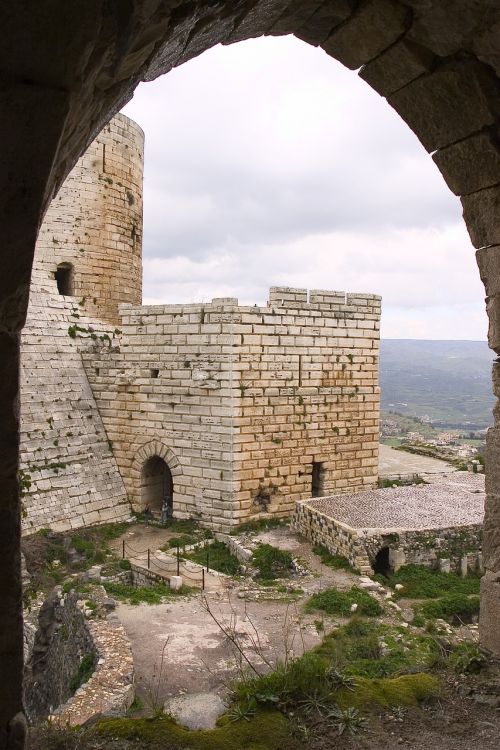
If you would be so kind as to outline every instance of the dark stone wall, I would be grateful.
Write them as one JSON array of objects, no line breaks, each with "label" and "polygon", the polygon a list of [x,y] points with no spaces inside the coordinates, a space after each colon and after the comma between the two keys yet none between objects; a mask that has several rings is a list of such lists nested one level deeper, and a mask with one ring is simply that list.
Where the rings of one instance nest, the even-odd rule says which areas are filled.
[{"label": "dark stone wall", "polygon": [[71,683],[77,674],[81,661],[88,654],[97,662],[97,653],[93,639],[87,626],[86,618],[78,604],[79,596],[73,591],[64,595],[60,587],[56,587],[41,607],[39,614],[39,628],[36,634],[32,656],[26,666],[25,675],[24,697],[26,714],[30,723],[34,723],[48,716],[60,705],[66,702],[73,693]]},{"label": "dark stone wall", "polygon": [[[19,534],[18,450],[19,334],[26,315],[30,274],[36,235],[45,208],[69,170],[103,125],[125,104],[140,80],[151,80],[220,42],[226,44],[265,34],[295,34],[356,70],[389,101],[432,154],[450,188],[461,196],[466,221],[487,290],[490,347],[500,353],[500,150],[497,137],[500,114],[500,7],[497,0],[215,0],[131,0],[122,3],[103,0],[46,0],[10,0],[0,6],[0,127],[2,150],[0,157],[0,218],[2,229],[0,296],[0,544],[5,559],[0,584],[0,660],[3,672],[0,687],[0,749],[23,746],[23,719],[12,719],[21,709],[22,639]],[[494,427],[488,438],[487,480],[490,472],[485,526],[483,600],[480,623],[482,644],[500,656],[500,477],[495,467],[500,464],[500,427]]]}]

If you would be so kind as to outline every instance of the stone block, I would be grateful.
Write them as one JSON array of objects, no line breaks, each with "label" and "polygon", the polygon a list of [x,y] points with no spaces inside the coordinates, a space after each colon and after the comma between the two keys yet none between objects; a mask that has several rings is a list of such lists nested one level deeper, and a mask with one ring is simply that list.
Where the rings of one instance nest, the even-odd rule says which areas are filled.
[{"label": "stone block", "polygon": [[435,57],[428,49],[412,42],[405,38],[390,47],[373,60],[361,68],[359,76],[381,95],[386,97],[400,89],[420,76],[431,70]]},{"label": "stone block", "polygon": [[500,495],[488,494],[485,503],[485,514],[483,530],[483,546],[482,550],[483,556],[483,565],[486,570],[500,571]]},{"label": "stone block", "polygon": [[500,114],[500,86],[491,69],[474,60],[454,60],[445,63],[431,73],[420,77],[395,93],[388,97],[388,101],[408,124],[429,152],[442,148],[495,124]]},{"label": "stone block", "polygon": [[499,626],[500,618],[500,573],[489,572],[487,571],[481,579],[481,603],[479,623],[479,629],[481,646],[491,652],[495,657],[500,658],[500,630]]},{"label": "stone block", "polygon": [[174,591],[178,591],[182,588],[183,582],[182,576],[171,576],[169,581],[170,589]]},{"label": "stone block", "polygon": [[461,198],[464,219],[473,245],[477,248],[481,248],[492,245],[500,245],[500,186],[495,186],[466,195]]},{"label": "stone block", "polygon": [[486,131],[475,135],[438,151],[432,157],[439,168],[449,188],[457,195],[463,195],[496,185],[500,182],[500,151],[496,132]]},{"label": "stone block", "polygon": [[500,295],[494,295],[486,299],[486,309],[488,317],[488,345],[498,354],[500,354]]},{"label": "stone block", "polygon": [[408,9],[393,0],[366,0],[346,22],[333,31],[326,41],[321,44],[322,48],[330,55],[338,60],[351,69],[356,69],[370,61],[395,42],[407,29],[411,15]]},{"label": "stone block", "polygon": [[336,0],[335,4],[322,2],[317,9],[299,28],[294,31],[295,36],[314,46],[318,46],[329,37],[334,28],[350,17],[357,3],[357,0]]}]

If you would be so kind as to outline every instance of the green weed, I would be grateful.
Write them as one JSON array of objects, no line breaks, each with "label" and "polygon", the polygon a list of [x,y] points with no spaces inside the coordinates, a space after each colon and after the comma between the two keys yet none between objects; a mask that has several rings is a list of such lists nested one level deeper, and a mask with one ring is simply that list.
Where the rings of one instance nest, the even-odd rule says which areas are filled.
[{"label": "green weed", "polygon": [[264,580],[270,580],[289,575],[293,559],[291,554],[285,550],[281,550],[269,544],[260,544],[253,553],[252,558],[252,565],[256,567],[258,571],[258,576]]},{"label": "green weed", "polygon": [[341,555],[335,554],[331,554],[323,545],[315,545],[312,550],[316,555],[320,557],[322,563],[334,569],[343,569],[357,574],[357,571],[352,566],[347,558]]},{"label": "green weed", "polygon": [[474,576],[460,577],[453,573],[447,573],[415,565],[407,565],[402,567],[389,578],[377,576],[385,585],[394,588],[396,584],[402,584],[404,588],[400,592],[396,592],[396,597],[401,597],[414,599],[435,598],[449,593],[466,594],[479,594],[480,582],[479,577]]},{"label": "green weed", "polygon": [[185,558],[193,561],[229,575],[238,575],[240,570],[240,564],[238,560],[224,543],[217,541],[208,546],[194,550],[183,554]]},{"label": "green weed", "polygon": [[357,614],[373,617],[381,615],[383,610],[379,603],[369,594],[365,591],[357,587],[353,587],[348,591],[341,591],[332,587],[324,590],[312,596],[305,605],[306,611],[320,610],[331,615],[337,615],[346,617],[351,614],[351,608],[353,604],[357,604]]}]

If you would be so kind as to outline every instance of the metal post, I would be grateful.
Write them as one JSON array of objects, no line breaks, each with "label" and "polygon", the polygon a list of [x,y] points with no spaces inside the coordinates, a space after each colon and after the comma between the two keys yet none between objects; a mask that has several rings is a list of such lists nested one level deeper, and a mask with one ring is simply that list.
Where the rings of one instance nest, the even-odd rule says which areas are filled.
[{"label": "metal post", "polygon": [[203,567],[202,569],[202,591],[204,591],[205,587],[205,571]]},{"label": "metal post", "polygon": [[179,550],[179,546],[177,546],[177,576],[181,575],[180,574],[180,561]]},{"label": "metal post", "polygon": [[148,547],[147,554],[147,563],[148,571],[150,568],[150,550]]},{"label": "metal post", "polygon": [[125,559],[125,539],[123,539],[122,542],[122,558]]}]

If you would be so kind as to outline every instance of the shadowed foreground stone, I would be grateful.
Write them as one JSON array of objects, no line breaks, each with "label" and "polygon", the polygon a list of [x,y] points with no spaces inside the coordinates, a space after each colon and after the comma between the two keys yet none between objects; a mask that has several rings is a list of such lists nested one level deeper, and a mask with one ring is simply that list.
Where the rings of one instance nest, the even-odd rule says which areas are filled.
[{"label": "shadowed foreground stone", "polygon": [[[165,0],[112,2],[102,0],[48,1],[11,0],[0,7],[0,87],[2,152],[0,159],[0,217],[3,228],[0,283],[0,486],[0,543],[5,563],[0,585],[0,661],[3,670],[0,685],[0,749],[22,745],[22,725],[12,719],[21,709],[22,638],[19,563],[19,500],[17,484],[18,425],[18,334],[26,315],[29,278],[37,229],[47,204],[77,159],[106,122],[124,105],[141,79],[152,79],[218,42],[272,33],[274,27],[287,30],[286,11],[296,14],[297,4],[291,0]],[[366,64],[405,37],[445,61],[391,95],[390,102],[429,150],[446,147],[498,123],[500,111],[499,81],[500,65],[499,43],[500,7],[497,0],[458,0],[443,2],[428,0],[359,0],[332,0],[321,5],[303,0],[313,15],[302,25],[302,36],[315,45],[323,44],[353,67]],[[475,247],[500,244],[499,185],[463,197],[464,216]],[[484,587],[481,624],[483,644],[500,656],[500,598],[495,577],[500,571],[489,571]],[[490,169],[481,158],[472,168],[478,172]],[[486,184],[479,173],[470,184]],[[448,168],[444,158],[440,165],[445,175]],[[496,334],[489,340],[500,349]],[[453,159],[453,174],[461,172]],[[380,77],[377,86],[382,90],[385,82]],[[488,311],[496,318],[495,304]],[[498,463],[500,456],[494,452],[492,460]]]}]

